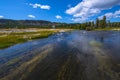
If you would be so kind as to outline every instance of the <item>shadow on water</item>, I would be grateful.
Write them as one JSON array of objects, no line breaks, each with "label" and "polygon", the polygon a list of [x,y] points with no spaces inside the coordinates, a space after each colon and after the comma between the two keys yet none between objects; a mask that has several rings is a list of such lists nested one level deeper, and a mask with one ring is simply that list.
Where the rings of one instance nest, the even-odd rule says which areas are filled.
[{"label": "shadow on water", "polygon": [[6,49],[0,51],[0,79],[7,80],[119,80],[120,78],[120,43],[120,32],[118,31],[74,31],[70,33],[58,33],[49,37],[49,38],[38,40],[28,42],[23,44],[19,44]]}]

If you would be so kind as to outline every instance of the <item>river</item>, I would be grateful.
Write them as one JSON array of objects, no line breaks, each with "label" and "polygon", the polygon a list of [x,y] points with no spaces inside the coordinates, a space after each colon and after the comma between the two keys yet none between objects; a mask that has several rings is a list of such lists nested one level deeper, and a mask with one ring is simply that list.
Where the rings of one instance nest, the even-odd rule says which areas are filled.
[{"label": "river", "polygon": [[26,42],[27,43],[19,44],[15,45],[3,50],[0,50],[0,80],[51,80],[120,80],[120,31],[74,31],[69,33],[65,32],[58,33],[44,39],[35,40]]}]

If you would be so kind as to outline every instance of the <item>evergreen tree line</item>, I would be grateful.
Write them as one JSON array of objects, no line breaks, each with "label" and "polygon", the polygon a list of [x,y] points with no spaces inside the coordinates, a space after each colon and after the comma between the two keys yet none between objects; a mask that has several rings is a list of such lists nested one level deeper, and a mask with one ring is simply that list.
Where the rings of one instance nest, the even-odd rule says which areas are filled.
[{"label": "evergreen tree line", "polygon": [[94,21],[82,23],[71,23],[73,24],[67,23],[62,23],[54,22],[39,20],[14,20],[4,19],[0,19],[0,28],[54,28],[51,26],[55,25],[55,28],[64,28],[68,29],[66,28],[72,29],[76,29],[87,30],[85,29],[89,30],[103,28],[117,28],[119,27],[120,29],[120,22],[110,22],[110,20],[108,20],[107,21],[106,16],[102,16],[104,17],[102,19],[98,19],[98,18]]},{"label": "evergreen tree line", "polygon": [[98,19],[97,17],[96,21],[88,22],[82,23],[77,25],[76,28],[83,29],[83,30],[86,29],[90,30],[92,29],[96,29],[99,28],[97,29],[102,28],[118,28],[119,27],[120,29],[120,22],[110,22],[110,20],[108,20],[107,21],[106,16],[102,16],[104,17],[102,19]]}]

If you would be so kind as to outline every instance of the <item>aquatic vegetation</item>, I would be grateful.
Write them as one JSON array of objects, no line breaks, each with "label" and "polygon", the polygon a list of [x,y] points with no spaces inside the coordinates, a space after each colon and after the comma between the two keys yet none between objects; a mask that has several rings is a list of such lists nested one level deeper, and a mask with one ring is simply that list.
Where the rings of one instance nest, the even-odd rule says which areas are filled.
[{"label": "aquatic vegetation", "polygon": [[97,47],[101,47],[103,45],[99,42],[93,41],[90,41],[90,44]]},{"label": "aquatic vegetation", "polygon": [[[117,54],[119,55],[120,50],[119,49],[120,45],[116,46],[115,44],[117,44],[116,42],[120,39],[119,32],[115,31],[111,32],[112,31],[105,32],[105,33],[101,31],[100,32],[92,31],[86,31],[86,33],[83,33],[83,31],[77,31],[73,32],[68,34],[68,33],[57,34],[45,39],[39,40],[30,41],[30,42],[18,45],[1,51],[2,54],[6,54],[0,56],[1,63],[0,64],[0,80],[49,80],[99,80],[119,80],[120,78],[120,66],[119,62],[120,58],[119,56],[114,56]],[[62,38],[62,41],[58,41],[59,38]],[[115,35],[113,37],[113,34],[117,34]],[[101,35],[102,37],[102,42],[101,39]],[[28,45],[29,47],[25,46]],[[107,40],[109,39],[110,41]],[[8,54],[7,56],[5,55]]]}]

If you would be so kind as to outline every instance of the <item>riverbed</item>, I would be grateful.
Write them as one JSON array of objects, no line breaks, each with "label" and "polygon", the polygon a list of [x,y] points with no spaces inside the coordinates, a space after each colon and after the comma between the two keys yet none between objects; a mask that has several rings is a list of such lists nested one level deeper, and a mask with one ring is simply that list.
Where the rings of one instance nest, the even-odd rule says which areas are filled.
[{"label": "riverbed", "polygon": [[119,80],[120,78],[120,31],[74,31],[70,33],[66,32],[60,32],[49,37],[44,39],[40,39],[26,42],[27,43],[18,44],[10,47],[3,50],[0,50],[0,79],[7,80]]}]

